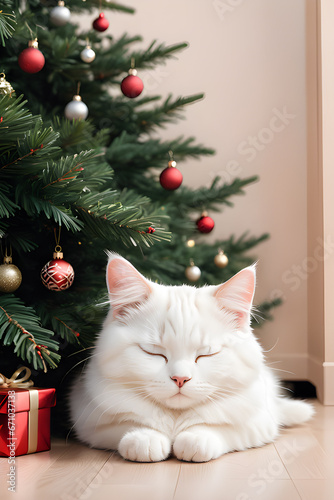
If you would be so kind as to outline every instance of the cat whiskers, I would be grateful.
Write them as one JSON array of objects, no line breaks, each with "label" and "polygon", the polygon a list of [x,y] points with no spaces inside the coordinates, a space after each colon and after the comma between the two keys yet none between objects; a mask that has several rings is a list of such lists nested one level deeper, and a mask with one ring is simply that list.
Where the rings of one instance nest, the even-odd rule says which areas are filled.
[{"label": "cat whiskers", "polygon": [[[89,406],[93,405],[93,409],[86,417],[84,423],[87,421],[94,412],[97,409],[104,405],[108,400],[111,394],[115,393],[116,390],[123,391],[133,389],[134,381],[129,381],[127,382],[122,382],[122,384],[132,384],[132,387],[119,387],[120,383],[118,382],[111,383],[111,385],[115,385],[118,387],[114,387],[107,391],[104,391],[102,394],[108,396],[96,406],[94,404],[97,399],[100,398],[101,394],[99,394],[91,399],[86,407],[73,424],[69,430],[67,434],[66,441],[71,433],[72,432],[85,411],[89,410]],[[142,389],[147,386],[137,386],[138,389]],[[129,400],[135,396],[133,393],[128,400]],[[111,406],[104,411],[107,411],[113,406]],[[119,399],[115,404],[115,405],[119,403]],[[120,402],[122,403],[126,402],[126,400]]]},{"label": "cat whiskers", "polygon": [[240,389],[241,388],[237,388],[229,387],[230,388],[211,385],[211,388],[215,389],[215,391],[209,395],[212,397],[215,396],[217,400],[223,401],[225,402],[228,397],[236,397],[245,401],[245,402],[249,402],[249,398],[244,395]]},{"label": "cat whiskers", "polygon": [[[64,375],[60,383],[61,384],[62,384],[64,380],[71,371],[81,364],[86,362],[87,361],[88,361],[94,357],[100,356],[104,354],[102,353],[97,353],[95,352],[83,359],[78,362],[67,371]],[[92,347],[88,347],[75,352],[75,353],[70,354],[68,357],[78,354],[87,350],[94,349],[96,348],[93,345]],[[82,370],[83,370],[85,366],[83,366]]]},{"label": "cat whiskers", "polygon": [[[272,367],[269,369],[273,370],[278,371],[285,373],[291,374],[292,375],[296,375],[296,373],[294,372],[282,369]],[[268,366],[268,363],[267,364]]]},{"label": "cat whiskers", "polygon": [[273,346],[269,349],[267,350],[263,350],[264,353],[266,353],[270,352],[278,345],[279,341],[279,337],[278,337],[275,342]]},{"label": "cat whiskers", "polygon": [[207,398],[213,405],[214,406],[220,411],[221,411],[221,405],[219,404],[220,400],[220,399],[215,398],[214,395],[208,395]]},{"label": "cat whiskers", "polygon": [[[99,425],[100,422],[105,413],[108,413],[115,405],[116,404],[123,404],[129,401],[138,399],[140,397],[141,401],[142,399],[146,399],[150,396],[145,392],[143,391],[140,393],[132,394],[131,396],[121,401],[117,401],[114,405],[111,405],[102,412],[96,422],[95,429],[96,430]],[[113,421],[116,416],[120,413],[127,413],[125,409],[118,409],[120,410],[112,414],[112,419],[110,423],[111,425]]]}]

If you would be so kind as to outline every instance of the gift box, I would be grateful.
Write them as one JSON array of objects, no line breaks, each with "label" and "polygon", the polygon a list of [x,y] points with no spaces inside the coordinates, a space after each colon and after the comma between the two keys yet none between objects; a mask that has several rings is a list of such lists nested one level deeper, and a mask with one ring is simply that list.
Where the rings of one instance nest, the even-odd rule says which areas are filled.
[{"label": "gift box", "polygon": [[28,380],[31,373],[29,369],[25,368],[26,372],[26,376],[22,378],[17,378],[24,368],[16,371],[11,379],[7,379],[0,374],[0,456],[11,457],[48,450],[50,449],[50,413],[51,409],[55,404],[55,389],[51,388],[38,388],[32,387],[33,382]]}]

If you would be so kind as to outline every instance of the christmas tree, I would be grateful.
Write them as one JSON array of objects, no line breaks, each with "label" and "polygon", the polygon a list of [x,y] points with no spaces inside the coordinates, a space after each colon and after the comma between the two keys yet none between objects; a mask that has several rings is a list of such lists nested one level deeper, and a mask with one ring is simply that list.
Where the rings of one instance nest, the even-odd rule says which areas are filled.
[{"label": "christmas tree", "polygon": [[[180,118],[184,107],[201,99],[203,94],[175,98],[146,94],[142,97],[141,71],[165,62],[187,46],[184,42],[170,46],[155,42],[140,50],[132,47],[142,39],[126,34],[117,39],[113,39],[107,20],[114,10],[132,14],[134,9],[107,1],[71,0],[70,10],[61,2],[4,0],[0,4],[0,146],[0,235],[4,262],[0,267],[0,347],[2,371],[12,373],[21,363],[33,367],[35,374],[55,368],[57,373],[66,372],[86,357],[108,308],[105,280],[106,250],[116,251],[126,257],[148,278],[167,284],[216,284],[222,282],[256,259],[247,252],[267,238],[267,234],[256,237],[245,235],[208,243],[203,234],[212,230],[213,219],[207,215],[231,205],[230,196],[244,194],[244,188],[258,178],[235,179],[228,184],[216,177],[209,188],[191,189],[183,184],[179,166],[188,156],[196,159],[215,152],[190,138],[178,138],[167,142],[156,137],[159,128]],[[91,12],[94,27],[87,33],[71,22],[71,13]],[[255,326],[270,317],[270,309],[278,304],[277,300],[260,304]],[[62,276],[55,278],[55,266],[61,267]],[[42,384],[49,381],[45,375]]]}]

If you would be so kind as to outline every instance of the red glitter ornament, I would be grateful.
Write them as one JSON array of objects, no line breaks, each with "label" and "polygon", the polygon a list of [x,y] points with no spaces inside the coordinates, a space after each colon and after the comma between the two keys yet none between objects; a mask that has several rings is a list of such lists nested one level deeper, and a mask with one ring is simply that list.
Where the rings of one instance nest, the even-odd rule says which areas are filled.
[{"label": "red glitter ornament", "polygon": [[134,98],[140,95],[144,89],[144,85],[142,81],[137,75],[137,73],[135,69],[131,69],[130,71],[129,69],[129,75],[122,80],[121,86],[121,90],[124,95],[129,98]]},{"label": "red glitter ornament", "polygon": [[104,17],[104,13],[100,13],[98,18],[96,18],[93,22],[93,27],[96,31],[103,32],[107,30],[109,26],[109,24],[108,20]]},{"label": "red glitter ornament", "polygon": [[58,244],[53,255],[53,259],[46,263],[41,272],[41,276],[42,282],[49,290],[58,291],[62,291],[67,289],[73,284],[74,278],[74,271],[72,266],[67,262],[63,258],[63,253],[61,252],[61,248]]},{"label": "red glitter ornament", "polygon": [[161,172],[160,177],[160,183],[164,189],[169,190],[174,190],[178,188],[182,184],[183,178],[182,174],[176,167],[176,161],[172,160],[168,162],[168,167]]},{"label": "red glitter ornament", "polygon": [[26,72],[31,74],[39,72],[43,68],[45,63],[45,59],[43,54],[38,48],[38,42],[36,38],[35,40],[29,41],[28,48],[24,49],[20,54],[18,58],[18,63],[21,69]]},{"label": "red glitter ornament", "polygon": [[198,229],[201,233],[210,233],[213,229],[215,224],[212,218],[207,215],[206,213],[203,213],[201,217],[197,220],[196,224]]}]

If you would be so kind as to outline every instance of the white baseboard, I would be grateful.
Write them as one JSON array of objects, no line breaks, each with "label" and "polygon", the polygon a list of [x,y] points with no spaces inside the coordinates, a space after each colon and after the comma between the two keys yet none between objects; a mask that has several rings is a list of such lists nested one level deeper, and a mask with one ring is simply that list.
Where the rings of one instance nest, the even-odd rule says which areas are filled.
[{"label": "white baseboard", "polygon": [[324,362],[310,355],[308,357],[308,380],[316,386],[317,390],[317,396],[320,401],[325,405],[334,405],[334,362]]},{"label": "white baseboard", "polygon": [[277,376],[283,380],[305,380],[310,382],[317,388],[317,396],[321,403],[325,405],[334,405],[334,362],[325,362],[306,353],[296,354],[285,353],[272,355],[269,353],[267,357],[267,365],[272,368]]}]

